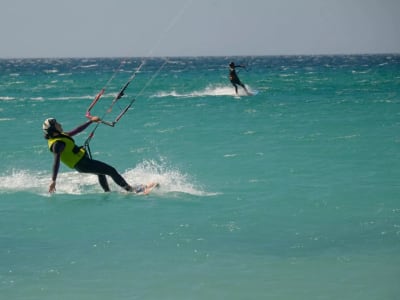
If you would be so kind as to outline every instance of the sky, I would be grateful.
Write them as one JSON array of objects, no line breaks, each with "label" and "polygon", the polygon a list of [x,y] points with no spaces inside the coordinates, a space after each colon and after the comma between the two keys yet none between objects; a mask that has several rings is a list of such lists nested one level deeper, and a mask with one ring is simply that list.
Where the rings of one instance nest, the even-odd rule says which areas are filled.
[{"label": "sky", "polygon": [[0,58],[95,57],[202,56],[280,55],[355,54],[386,53],[400,53],[400,0],[0,0]]}]

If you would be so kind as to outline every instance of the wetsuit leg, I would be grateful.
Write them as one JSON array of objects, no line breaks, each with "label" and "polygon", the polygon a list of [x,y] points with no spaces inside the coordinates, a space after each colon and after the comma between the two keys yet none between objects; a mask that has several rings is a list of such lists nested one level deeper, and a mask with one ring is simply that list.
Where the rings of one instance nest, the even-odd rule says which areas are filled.
[{"label": "wetsuit leg", "polygon": [[109,192],[110,190],[107,179],[105,175],[98,175],[98,179],[99,183],[105,192]]},{"label": "wetsuit leg", "polygon": [[244,89],[247,94],[249,94],[249,93],[246,87],[243,83],[240,83],[240,86]]},{"label": "wetsuit leg", "polygon": [[238,89],[237,91],[238,88],[236,84],[233,80],[231,80],[231,84],[233,85],[235,89],[235,93],[238,94]]},{"label": "wetsuit leg", "polygon": [[103,162],[97,160],[93,160],[88,157],[84,157],[81,161],[79,161],[75,168],[78,172],[86,173],[90,173],[94,174],[99,175],[99,182],[105,191],[106,189],[107,191],[108,185],[106,181],[105,174],[111,177],[115,183],[124,188],[126,190],[131,192],[132,188],[125,180],[116,170],[115,168]]}]

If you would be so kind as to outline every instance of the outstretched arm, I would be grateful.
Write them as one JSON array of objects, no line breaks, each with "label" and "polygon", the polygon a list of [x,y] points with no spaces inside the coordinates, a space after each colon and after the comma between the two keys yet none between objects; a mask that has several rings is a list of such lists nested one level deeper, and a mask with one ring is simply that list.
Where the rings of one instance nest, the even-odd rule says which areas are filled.
[{"label": "outstretched arm", "polygon": [[95,122],[99,122],[102,120],[98,117],[96,116],[91,116],[89,121],[88,121],[74,129],[68,132],[66,132],[69,136],[73,136],[81,132],[87,128],[91,123]]},{"label": "outstretched arm", "polygon": [[60,160],[61,154],[65,147],[65,144],[62,142],[57,142],[53,145],[52,150],[53,154],[54,152],[54,157],[52,171],[52,180],[49,187],[49,193],[54,193],[56,190],[56,181],[59,169],[60,164]]}]

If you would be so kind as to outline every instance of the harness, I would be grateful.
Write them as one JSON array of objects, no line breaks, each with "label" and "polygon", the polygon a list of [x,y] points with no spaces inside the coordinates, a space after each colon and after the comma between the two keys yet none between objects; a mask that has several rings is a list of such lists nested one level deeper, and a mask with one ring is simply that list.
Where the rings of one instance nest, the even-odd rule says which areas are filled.
[{"label": "harness", "polygon": [[52,147],[55,143],[59,141],[64,143],[65,147],[61,154],[60,158],[62,162],[66,165],[71,168],[74,168],[79,161],[85,156],[86,152],[84,148],[76,146],[76,145],[73,139],[69,136],[65,134],[63,134],[52,138],[48,139],[48,146],[50,151],[52,151]]}]

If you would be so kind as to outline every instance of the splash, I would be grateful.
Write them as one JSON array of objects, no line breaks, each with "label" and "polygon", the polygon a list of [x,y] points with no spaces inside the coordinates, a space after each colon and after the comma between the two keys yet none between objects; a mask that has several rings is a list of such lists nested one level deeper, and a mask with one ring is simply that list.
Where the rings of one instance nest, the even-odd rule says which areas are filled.
[{"label": "splash", "polygon": [[34,176],[27,170],[13,170],[1,176],[0,177],[0,191],[4,193],[4,192],[23,191],[30,191],[33,189],[37,189],[41,184],[41,174],[36,174],[39,176]]},{"label": "splash", "polygon": [[184,174],[179,170],[168,166],[165,161],[158,162],[154,160],[145,160],[137,165],[134,169],[127,170],[123,175],[128,181],[134,184],[153,182],[157,182],[160,184],[160,188],[153,193],[163,194],[172,193],[184,193],[197,196],[208,196],[215,195],[215,193],[206,192],[199,186],[195,184],[188,174]]},{"label": "splash", "polygon": [[[47,172],[40,172],[29,170],[13,170],[0,176],[0,194],[3,193],[26,192],[42,195],[48,195],[48,189],[51,178],[51,174]],[[68,172],[62,173],[61,171],[58,175],[57,183],[57,194],[84,194],[96,192],[100,192],[102,190],[97,187],[97,177],[78,173],[76,172]]]}]

